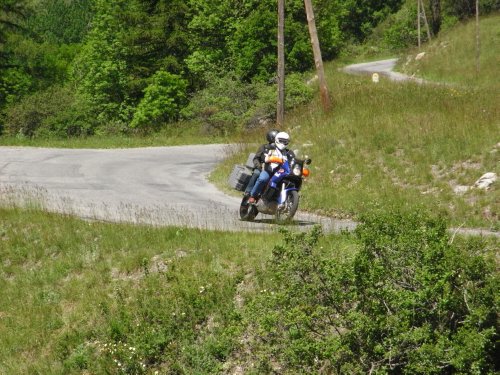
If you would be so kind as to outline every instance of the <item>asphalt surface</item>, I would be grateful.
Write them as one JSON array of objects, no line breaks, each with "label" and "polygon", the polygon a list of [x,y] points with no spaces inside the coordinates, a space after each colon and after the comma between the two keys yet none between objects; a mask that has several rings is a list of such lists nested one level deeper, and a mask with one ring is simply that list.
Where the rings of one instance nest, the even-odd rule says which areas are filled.
[{"label": "asphalt surface", "polygon": [[424,80],[419,78],[412,77],[398,72],[394,72],[393,70],[398,60],[397,58],[393,58],[395,59],[390,59],[370,62],[350,65],[343,68],[343,71],[350,74],[370,74],[377,73],[384,76],[388,77],[391,81],[412,81],[420,83],[424,83]]},{"label": "asphalt surface", "polygon": [[[223,193],[207,181],[207,175],[231,150],[230,146],[218,144],[148,148],[99,150],[91,149],[65,149],[0,147],[0,203],[7,205],[35,205],[49,211],[74,215],[79,217],[105,221],[139,223],[162,226],[172,225],[215,230],[240,230],[259,231],[276,229],[271,216],[259,214],[256,221],[251,223],[239,220],[238,212],[240,199]],[[355,223],[348,221],[339,221],[299,212],[290,227],[308,229],[315,224],[321,224],[326,232],[354,228]]]}]

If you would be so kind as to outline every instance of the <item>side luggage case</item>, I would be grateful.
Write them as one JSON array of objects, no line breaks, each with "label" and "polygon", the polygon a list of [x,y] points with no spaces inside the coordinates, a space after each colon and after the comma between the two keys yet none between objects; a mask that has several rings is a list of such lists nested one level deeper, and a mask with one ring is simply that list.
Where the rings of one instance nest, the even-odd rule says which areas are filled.
[{"label": "side luggage case", "polygon": [[229,177],[228,182],[231,187],[239,191],[244,191],[250,179],[252,174],[252,170],[245,165],[235,165],[232,172]]}]

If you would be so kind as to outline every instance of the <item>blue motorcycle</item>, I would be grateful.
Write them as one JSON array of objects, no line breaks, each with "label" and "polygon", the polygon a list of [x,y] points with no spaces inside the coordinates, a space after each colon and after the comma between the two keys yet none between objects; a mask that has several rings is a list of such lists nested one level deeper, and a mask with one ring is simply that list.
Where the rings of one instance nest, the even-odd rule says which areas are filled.
[{"label": "blue motorcycle", "polygon": [[275,170],[269,182],[256,202],[252,204],[248,203],[249,196],[244,196],[240,205],[240,220],[253,221],[259,212],[263,214],[274,215],[277,222],[283,223],[291,220],[294,216],[298,208],[299,202],[299,193],[304,178],[310,175],[310,170],[306,167],[311,163],[311,159],[298,159],[294,158],[282,160],[281,157],[270,161],[281,164]]}]

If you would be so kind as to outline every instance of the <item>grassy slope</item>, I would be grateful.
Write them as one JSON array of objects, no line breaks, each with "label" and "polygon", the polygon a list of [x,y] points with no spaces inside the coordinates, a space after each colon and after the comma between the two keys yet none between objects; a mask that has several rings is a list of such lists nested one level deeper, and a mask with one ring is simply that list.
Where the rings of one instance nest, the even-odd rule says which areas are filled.
[{"label": "grassy slope", "polygon": [[[384,80],[374,85],[369,76],[348,76],[338,71],[336,63],[325,66],[334,106],[332,113],[323,114],[317,102],[288,114],[286,121],[293,140],[292,147],[298,148],[313,158],[312,175],[304,188],[302,208],[340,217],[354,217],[375,205],[401,207],[405,206],[430,208],[447,216],[453,224],[498,229],[498,216],[500,197],[497,184],[488,192],[472,190],[462,195],[455,194],[453,188],[459,185],[471,186],[484,172],[498,172],[500,119],[498,65],[500,16],[495,16],[482,21],[483,44],[482,67],[480,77],[476,83],[473,47],[474,39],[473,24],[459,27],[429,45],[425,59],[407,66],[423,76],[441,81],[461,83],[453,86],[432,85],[398,84]],[[246,160],[246,154],[231,157],[212,177],[222,186],[233,164]],[[446,48],[439,47],[445,42]]]},{"label": "grassy slope", "polygon": [[[0,209],[0,374],[48,374],[165,373],[218,373],[240,338],[240,308],[246,298],[259,292],[256,279],[270,256],[273,246],[282,242],[280,235],[214,232],[174,228],[158,228],[90,222],[31,209]],[[331,236],[322,239],[322,245],[329,249],[333,244],[343,253],[350,253],[350,239]]]},{"label": "grassy slope", "polygon": [[[416,61],[410,58],[402,59],[400,69],[406,73],[419,75],[427,79],[442,82],[446,82],[488,89],[500,90],[500,83],[498,75],[500,60],[499,55],[500,33],[500,15],[486,17],[480,21],[480,70],[478,75],[476,71],[476,26],[475,21],[457,25],[451,30],[438,38],[429,45],[421,49],[427,54],[422,60]],[[414,50],[413,55],[419,52]]]},{"label": "grassy slope", "polygon": [[[208,351],[226,350],[223,329],[233,317],[235,291],[239,282],[248,274],[259,268],[276,238],[270,235],[248,236],[233,234],[169,228],[163,229],[94,223],[30,210],[0,209],[0,374],[58,374],[79,373],[84,368],[93,373],[116,373],[119,368],[114,360],[127,361],[129,366],[142,366],[142,358],[154,350],[155,345],[171,345],[162,361],[184,364],[200,360],[192,368],[216,368],[216,363],[202,360]],[[128,343],[127,348],[136,347],[137,355],[122,347],[121,353],[111,353],[107,347],[120,341]],[[221,342],[219,348],[210,338],[217,333]],[[206,327],[208,319],[212,327]]]}]

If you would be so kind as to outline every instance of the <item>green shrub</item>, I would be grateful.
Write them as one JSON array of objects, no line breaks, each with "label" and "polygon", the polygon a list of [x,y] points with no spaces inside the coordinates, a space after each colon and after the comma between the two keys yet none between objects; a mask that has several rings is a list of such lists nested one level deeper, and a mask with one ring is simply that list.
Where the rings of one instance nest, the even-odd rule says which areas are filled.
[{"label": "green shrub", "polygon": [[[383,35],[383,42],[389,49],[396,50],[403,49],[416,44],[418,36],[415,13],[417,13],[416,7],[415,7],[413,3],[404,5],[397,13],[390,15],[382,27],[384,29],[382,33]],[[421,33],[423,38],[424,36],[425,33]]]},{"label": "green shrub", "polygon": [[20,68],[10,68],[6,69],[2,69],[0,72],[0,108],[5,105],[7,105],[14,102],[23,96],[28,92],[32,85],[32,78]]},{"label": "green shrub", "polygon": [[4,124],[6,134],[24,137],[75,136],[88,135],[93,133],[95,125],[92,121],[92,117],[90,109],[77,102],[73,91],[70,87],[54,86],[44,91],[38,92],[21,100],[7,109]]},{"label": "green shrub", "polygon": [[[182,112],[184,117],[191,119],[197,119],[201,121],[209,132],[224,134],[233,130],[238,127],[253,128],[269,121],[274,121],[276,111],[277,89],[276,84],[266,84],[262,82],[244,83],[233,73],[220,77],[211,76],[208,86],[195,95],[188,106]],[[285,106],[287,111],[311,100],[313,96],[314,90],[311,86],[307,85],[303,74],[293,73],[286,77],[286,90]]]},{"label": "green shrub", "polygon": [[152,78],[150,83],[144,91],[144,97],[139,103],[132,119],[131,126],[135,128],[157,128],[164,123],[178,119],[180,111],[187,101],[186,93],[187,87],[187,82],[178,75],[173,74],[163,71],[158,71]]},{"label": "green shrub", "polygon": [[267,358],[260,363],[262,369],[269,365],[268,359],[272,356],[281,373],[369,373],[410,374],[420,373],[437,374],[450,373],[493,374],[495,369],[495,343],[498,337],[497,303],[498,279],[493,261],[485,256],[486,244],[480,240],[465,242],[463,246],[453,245],[443,221],[421,213],[391,214],[376,213],[364,217],[355,233],[360,249],[353,257],[340,256],[338,249],[317,249],[321,233],[318,227],[309,233],[284,233],[284,244],[274,248],[267,276],[270,283],[247,309],[246,318],[256,337],[256,358]]},{"label": "green shrub", "polygon": [[285,107],[288,111],[298,106],[306,103],[313,99],[314,89],[306,83],[305,75],[298,73],[293,73],[286,76],[285,83]]},{"label": "green shrub", "polygon": [[212,133],[224,134],[232,131],[237,126],[241,125],[244,117],[258,97],[258,93],[256,89],[256,85],[242,83],[234,73],[230,73],[221,77],[213,75],[207,79],[208,83],[207,87],[195,94],[190,103],[182,112],[183,117],[190,119],[197,119],[205,128],[207,132]]}]

